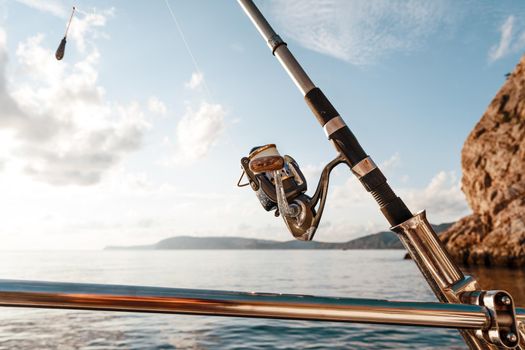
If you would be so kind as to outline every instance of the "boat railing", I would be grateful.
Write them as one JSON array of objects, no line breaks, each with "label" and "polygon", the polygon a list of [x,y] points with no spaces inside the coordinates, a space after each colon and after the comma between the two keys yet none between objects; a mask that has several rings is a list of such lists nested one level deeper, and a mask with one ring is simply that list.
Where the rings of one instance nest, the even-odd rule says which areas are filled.
[{"label": "boat railing", "polygon": [[[0,306],[9,307],[22,307],[136,312],[265,318],[378,324],[488,330],[496,321],[490,309],[484,306],[464,304],[448,304],[432,302],[411,302],[339,297],[324,297],[308,295],[208,290],[119,285],[7,280],[0,280]],[[516,308],[517,321],[525,324],[525,308]]]}]

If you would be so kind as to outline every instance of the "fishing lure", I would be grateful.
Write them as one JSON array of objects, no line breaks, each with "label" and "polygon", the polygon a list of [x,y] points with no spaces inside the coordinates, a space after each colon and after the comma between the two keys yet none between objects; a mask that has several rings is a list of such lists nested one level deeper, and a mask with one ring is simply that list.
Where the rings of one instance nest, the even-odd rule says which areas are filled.
[{"label": "fishing lure", "polygon": [[66,30],[65,34],[58,47],[55,54],[56,59],[60,61],[64,56],[66,44],[67,40],[66,40],[70,25],[74,15],[74,13],[76,9],[77,8],[73,7],[72,11]]}]

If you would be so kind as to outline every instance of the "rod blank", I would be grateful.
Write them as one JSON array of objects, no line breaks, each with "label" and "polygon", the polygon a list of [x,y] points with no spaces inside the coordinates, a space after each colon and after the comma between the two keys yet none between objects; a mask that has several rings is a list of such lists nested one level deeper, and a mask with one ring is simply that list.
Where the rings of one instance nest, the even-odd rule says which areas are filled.
[{"label": "rod blank", "polygon": [[272,51],[298,88],[304,96],[310,91],[315,88],[314,84],[301,66],[297,61],[293,55],[288,49],[286,45],[281,45],[275,49],[272,46],[271,42],[278,36],[271,26],[259,10],[251,0],[238,0],[238,2],[266,42]]}]

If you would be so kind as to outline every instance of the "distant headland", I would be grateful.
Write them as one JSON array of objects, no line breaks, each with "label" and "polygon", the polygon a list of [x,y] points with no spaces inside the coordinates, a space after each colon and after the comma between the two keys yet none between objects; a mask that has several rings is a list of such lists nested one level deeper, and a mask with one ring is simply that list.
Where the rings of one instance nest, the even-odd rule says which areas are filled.
[{"label": "distant headland", "polygon": [[[209,237],[177,236],[164,239],[152,245],[130,246],[108,246],[104,250],[173,250],[196,249],[251,249],[255,250],[260,249],[285,250],[283,249],[305,250],[322,249],[326,250],[330,249],[335,250],[360,249],[403,249],[403,246],[395,234],[389,231],[385,231],[365,236],[345,242],[327,242],[311,241],[307,242],[294,240],[290,241],[278,241],[226,236],[220,237]],[[438,234],[450,227],[454,223],[446,223],[438,225],[432,225]]]}]

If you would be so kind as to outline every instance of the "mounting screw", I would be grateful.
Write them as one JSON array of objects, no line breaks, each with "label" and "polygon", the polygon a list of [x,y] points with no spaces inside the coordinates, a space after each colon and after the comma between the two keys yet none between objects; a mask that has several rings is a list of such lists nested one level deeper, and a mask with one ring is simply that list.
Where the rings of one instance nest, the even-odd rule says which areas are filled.
[{"label": "mounting screw", "polygon": [[[511,305],[512,303],[512,301],[510,297],[506,295],[505,295],[500,298],[501,303],[505,305]],[[513,333],[509,333],[509,335],[511,334]]]},{"label": "mounting screw", "polygon": [[512,342],[510,343],[515,343],[517,340],[517,335],[511,332],[506,335],[507,341]]}]

